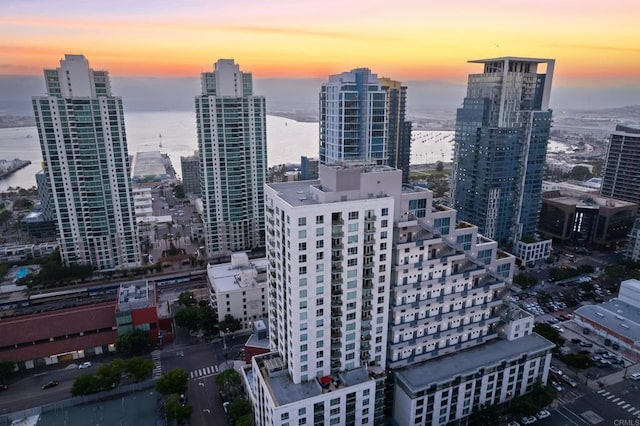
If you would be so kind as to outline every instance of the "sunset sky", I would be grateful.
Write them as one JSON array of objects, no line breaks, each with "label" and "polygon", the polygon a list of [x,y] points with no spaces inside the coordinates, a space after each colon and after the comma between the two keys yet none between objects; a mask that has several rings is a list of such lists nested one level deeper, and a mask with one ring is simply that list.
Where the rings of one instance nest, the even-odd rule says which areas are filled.
[{"label": "sunset sky", "polygon": [[43,68],[55,68],[65,53],[80,53],[86,55],[94,69],[108,69],[112,76],[195,76],[211,68],[217,58],[233,58],[256,77],[320,77],[358,67],[369,67],[376,73],[403,80],[465,80],[468,73],[478,71],[478,65],[467,64],[467,60],[503,56],[527,56],[556,59],[556,84],[568,85],[640,86],[640,0],[539,0],[526,2],[517,0],[438,0],[361,1],[357,0],[209,0],[205,1],[141,0],[130,1],[4,0],[0,3],[0,74],[41,74]]}]

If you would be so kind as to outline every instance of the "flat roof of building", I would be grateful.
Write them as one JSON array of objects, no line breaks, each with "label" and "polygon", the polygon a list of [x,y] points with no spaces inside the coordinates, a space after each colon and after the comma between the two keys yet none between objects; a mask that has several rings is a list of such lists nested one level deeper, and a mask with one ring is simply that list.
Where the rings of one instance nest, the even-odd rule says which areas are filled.
[{"label": "flat roof of building", "polygon": [[316,205],[317,204],[321,204],[313,198],[310,193],[310,187],[320,185],[320,180],[308,180],[304,181],[299,181],[280,183],[276,183],[268,184],[282,199],[292,206]]},{"label": "flat roof of building", "polygon": [[168,173],[160,151],[151,151],[149,152],[139,152],[135,154],[132,166],[132,175],[134,179],[156,178],[161,179],[166,179],[170,177]]},{"label": "flat roof of building", "polygon": [[630,339],[636,342],[640,340],[640,309],[615,298],[607,302],[596,305],[588,305],[578,308],[574,313],[589,320]]},{"label": "flat roof of building", "polygon": [[232,263],[228,263],[219,265],[207,265],[207,271],[208,279],[216,292],[221,293],[229,292],[249,287],[253,284],[266,284],[267,262],[266,258],[248,260],[248,263],[242,263],[236,266]]},{"label": "flat roof of building", "polygon": [[484,63],[499,62],[503,62],[507,60],[510,61],[524,62],[539,63],[551,63],[556,61],[553,59],[538,58],[520,57],[507,56],[505,57],[501,57],[485,59],[471,60],[467,63]]},{"label": "flat roof of building", "polygon": [[396,378],[398,382],[402,382],[406,388],[412,392],[418,392],[427,388],[434,384],[448,382],[457,376],[463,376],[474,374],[478,369],[498,365],[503,362],[521,358],[524,353],[534,353],[552,349],[554,344],[535,333],[533,333],[512,341],[501,339],[448,355],[403,368],[396,372]]},{"label": "flat roof of building", "polygon": [[[562,189],[551,191],[543,193],[543,200],[549,200],[561,204],[569,206],[575,206],[583,208],[597,208],[606,207],[610,208],[625,207],[632,207],[637,205],[631,202],[605,197],[594,194],[577,195],[564,193]],[[555,192],[558,196],[553,196]]]},{"label": "flat roof of building", "polygon": [[[325,388],[320,383],[316,378],[311,379],[306,382],[294,383],[289,376],[284,361],[280,355],[275,353],[256,356],[254,359],[264,363],[261,372],[268,387],[271,391],[271,395],[275,405],[278,406],[286,405],[294,402],[314,397],[329,391],[356,385],[372,380],[370,371],[366,368],[362,367],[332,375]],[[279,373],[270,375],[268,371],[276,371]]]},{"label": "flat roof of building", "polygon": [[155,306],[155,285],[145,280],[138,280],[121,284],[118,291],[118,296],[117,311],[126,311],[154,306]]}]

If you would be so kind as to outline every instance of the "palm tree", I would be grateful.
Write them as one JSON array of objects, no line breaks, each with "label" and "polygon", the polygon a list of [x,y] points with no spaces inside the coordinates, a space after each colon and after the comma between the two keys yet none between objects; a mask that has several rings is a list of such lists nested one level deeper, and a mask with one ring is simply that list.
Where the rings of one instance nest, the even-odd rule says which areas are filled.
[{"label": "palm tree", "polygon": [[175,240],[177,244],[178,247],[180,247],[180,239],[182,235],[181,236],[180,232],[176,232],[175,236]]}]

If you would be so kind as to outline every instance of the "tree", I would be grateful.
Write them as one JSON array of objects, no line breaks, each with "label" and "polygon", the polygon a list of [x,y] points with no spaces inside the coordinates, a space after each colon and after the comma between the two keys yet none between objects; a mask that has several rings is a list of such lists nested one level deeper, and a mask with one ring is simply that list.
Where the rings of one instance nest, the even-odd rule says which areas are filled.
[{"label": "tree", "polygon": [[217,315],[213,309],[209,304],[205,304],[198,308],[198,312],[200,328],[205,334],[216,334],[218,329],[217,325],[218,325]]},{"label": "tree", "polygon": [[253,425],[252,418],[250,415],[244,415],[237,419],[235,423],[235,426],[251,426]]},{"label": "tree", "polygon": [[150,345],[149,334],[143,330],[134,330],[134,331],[121,334],[116,340],[116,350],[120,353],[130,356],[143,354]]},{"label": "tree", "polygon": [[72,386],[71,391],[72,396],[86,395],[89,394],[99,392],[101,387],[100,382],[97,376],[90,374],[82,374],[76,378]]},{"label": "tree", "polygon": [[237,395],[241,394],[240,388],[242,381],[240,376],[238,372],[233,369],[228,369],[221,372],[216,378],[215,382],[221,390],[221,394],[225,396],[228,400]]},{"label": "tree", "polygon": [[534,276],[522,273],[519,273],[513,277],[513,283],[517,284],[519,286],[524,289],[534,286],[538,284],[538,279]]},{"label": "tree", "polygon": [[192,405],[183,405],[180,400],[179,394],[172,393],[168,396],[165,402],[164,406],[164,410],[167,420],[175,420],[179,425],[188,420],[192,413]]},{"label": "tree", "polygon": [[219,326],[220,330],[233,332],[238,330],[242,328],[242,324],[240,320],[236,319],[232,316],[232,315],[229,314],[225,315],[224,320],[219,323]]},{"label": "tree", "polygon": [[166,395],[175,394],[181,394],[186,392],[188,379],[189,375],[184,369],[174,369],[173,370],[161,376],[156,383],[156,390],[161,393]]},{"label": "tree", "polygon": [[565,341],[560,336],[560,332],[549,324],[547,323],[538,323],[534,325],[533,331],[555,344],[559,345]]},{"label": "tree", "polygon": [[568,178],[581,181],[585,181],[593,177],[588,167],[584,166],[575,166],[571,171]]},{"label": "tree", "polygon": [[197,300],[193,292],[187,291],[183,292],[181,292],[178,297],[178,302],[180,305],[187,306],[192,306],[196,305],[197,301]]},{"label": "tree", "polygon": [[125,363],[123,371],[127,372],[133,376],[136,382],[142,381],[152,376],[154,364],[151,360],[144,358],[138,357],[134,357]]},{"label": "tree", "polygon": [[444,168],[444,165],[442,161],[437,161],[436,164],[436,171],[438,172],[442,172]]},{"label": "tree", "polygon": [[181,309],[177,312],[175,316],[175,320],[176,324],[180,327],[186,328],[190,330],[198,330],[200,323],[199,309],[194,307],[190,306]]},{"label": "tree", "polygon": [[569,366],[573,367],[577,369],[585,369],[593,365],[592,360],[588,356],[584,354],[579,354],[571,353],[562,357],[562,360]]},{"label": "tree", "polygon": [[174,188],[174,194],[176,198],[181,199],[185,198],[185,193],[183,185],[176,185]]},{"label": "tree", "polygon": [[119,363],[110,363],[108,364],[104,364],[99,367],[96,374],[98,381],[100,389],[109,389],[114,387],[120,384],[122,373]]},{"label": "tree", "polygon": [[5,382],[7,378],[11,373],[15,371],[16,365],[15,361],[0,360],[0,383]]},{"label": "tree", "polygon": [[251,414],[252,410],[251,404],[247,400],[243,399],[236,399],[228,406],[228,414],[230,418],[234,421],[236,421],[240,418]]}]

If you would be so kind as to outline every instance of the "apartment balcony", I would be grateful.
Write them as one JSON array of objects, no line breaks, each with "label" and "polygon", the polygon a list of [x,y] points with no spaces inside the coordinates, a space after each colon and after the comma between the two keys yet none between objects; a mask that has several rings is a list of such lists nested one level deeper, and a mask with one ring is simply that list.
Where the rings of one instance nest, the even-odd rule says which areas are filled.
[{"label": "apartment balcony", "polygon": [[341,317],[343,314],[342,309],[338,307],[332,307],[331,312],[332,316],[337,316]]},{"label": "apartment balcony", "polygon": [[368,321],[372,320],[372,315],[370,314],[363,314],[361,318],[362,321]]},{"label": "apartment balcony", "polygon": [[362,342],[361,345],[360,349],[363,350],[367,350],[367,351],[371,350],[371,346],[370,343],[366,342]]},{"label": "apartment balcony", "polygon": [[373,299],[373,295],[371,291],[365,291],[362,296],[362,300],[367,301],[369,301]]},{"label": "apartment balcony", "polygon": [[331,292],[332,296],[336,296],[344,294],[341,286],[332,286]]},{"label": "apartment balcony", "polygon": [[341,227],[334,226],[333,228],[332,226],[332,238],[342,238],[344,235],[344,233]]},{"label": "apartment balcony", "polygon": [[363,276],[366,279],[373,279],[374,277],[374,276],[373,272],[371,268],[366,268],[368,269],[365,269]]},{"label": "apartment balcony", "polygon": [[340,262],[344,259],[343,255],[339,252],[337,252],[341,254],[332,254],[331,260],[333,261],[331,262]]},{"label": "apartment balcony", "polygon": [[364,219],[365,223],[375,222],[376,218],[376,215],[366,215]]},{"label": "apartment balcony", "polygon": [[333,330],[341,328],[343,324],[341,320],[339,319],[332,319],[331,324],[332,331]]},{"label": "apartment balcony", "polygon": [[338,339],[342,337],[342,332],[339,330],[332,329],[331,334],[331,338],[334,339]]},{"label": "apartment balcony", "polygon": [[373,283],[371,279],[365,279],[363,282],[363,289],[373,289]]},{"label": "apartment balcony", "polygon": [[331,358],[340,358],[341,356],[341,351],[338,347],[337,349],[332,349],[331,352]]},{"label": "apartment balcony", "polygon": [[341,218],[333,218],[332,220],[332,224],[333,226],[340,225],[340,226],[344,225],[344,220]]},{"label": "apartment balcony", "polygon": [[371,339],[371,335],[368,333],[364,334],[361,335],[361,340],[366,341],[372,340]]},{"label": "apartment balcony", "polygon": [[332,248],[337,249],[342,249],[344,246],[342,240],[342,239],[337,238],[333,238],[332,241]]},{"label": "apartment balcony", "polygon": [[332,308],[338,308],[342,306],[342,299],[338,296],[333,296],[331,300],[331,304]]},{"label": "apartment balcony", "polygon": [[372,328],[371,321],[365,321],[364,319],[362,320],[361,321],[361,330],[366,331],[370,331]]},{"label": "apartment balcony", "polygon": [[370,358],[370,352],[368,351],[362,351],[360,357],[361,360],[369,360]]},{"label": "apartment balcony", "polygon": [[342,346],[340,342],[339,341],[337,342],[333,342],[332,341],[331,346],[332,354],[334,350],[339,350],[341,347]]},{"label": "apartment balcony", "polygon": [[331,271],[336,273],[340,273],[344,270],[343,266],[341,262],[332,262],[332,266]]}]

